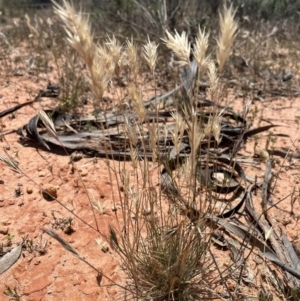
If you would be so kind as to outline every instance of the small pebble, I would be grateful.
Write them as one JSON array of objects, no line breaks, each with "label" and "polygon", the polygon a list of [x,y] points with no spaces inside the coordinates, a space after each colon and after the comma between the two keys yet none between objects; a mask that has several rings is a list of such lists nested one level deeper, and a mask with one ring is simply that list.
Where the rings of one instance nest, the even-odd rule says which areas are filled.
[{"label": "small pebble", "polygon": [[3,224],[1,225],[7,226],[11,224],[11,221],[8,219],[3,220],[1,223]]},{"label": "small pebble", "polygon": [[45,171],[40,171],[38,175],[40,177],[45,177],[46,173]]},{"label": "small pebble", "polygon": [[33,192],[33,188],[31,186],[27,186],[26,188],[26,192],[29,194],[31,194]]},{"label": "small pebble", "polygon": [[8,233],[9,228],[7,227],[2,227],[4,228],[0,227],[0,234],[7,235]]},{"label": "small pebble", "polygon": [[54,200],[52,199],[57,198],[57,189],[55,185],[51,184],[45,184],[43,187],[42,193],[44,198],[47,200]]},{"label": "small pebble", "polygon": [[84,170],[80,173],[82,177],[84,177],[88,175],[88,171],[86,170]]},{"label": "small pebble", "polygon": [[75,162],[76,162],[82,159],[83,158],[83,154],[80,152],[75,152],[70,155],[72,156],[70,156],[72,161]]},{"label": "small pebble", "polygon": [[104,244],[101,248],[101,250],[105,253],[106,253],[110,250],[109,249],[108,245]]}]

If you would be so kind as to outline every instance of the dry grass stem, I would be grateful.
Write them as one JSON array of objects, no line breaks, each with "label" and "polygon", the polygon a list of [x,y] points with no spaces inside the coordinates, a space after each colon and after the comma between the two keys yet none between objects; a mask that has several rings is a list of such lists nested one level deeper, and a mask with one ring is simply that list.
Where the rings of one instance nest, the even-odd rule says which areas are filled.
[{"label": "dry grass stem", "polygon": [[45,126],[48,132],[54,139],[58,140],[58,138],[55,127],[52,120],[49,117],[46,113],[46,112],[41,109],[39,109],[37,113],[40,119],[41,119]]},{"label": "dry grass stem", "polygon": [[218,40],[217,43],[218,44],[217,59],[219,66],[219,72],[222,72],[223,69],[226,61],[230,54],[233,43],[237,35],[238,28],[238,24],[234,19],[235,15],[235,11],[233,9],[232,5],[228,8],[224,7],[224,12],[222,15],[221,11],[219,15],[220,21],[220,35]]},{"label": "dry grass stem", "polygon": [[167,39],[162,39],[166,46],[174,52],[178,59],[177,64],[181,67],[188,65],[190,62],[191,45],[188,41],[188,37],[185,31],[181,33],[183,34],[179,35],[177,31],[175,29],[175,35],[173,36],[168,32],[170,31],[166,31],[167,37]]},{"label": "dry grass stem", "polygon": [[29,16],[26,14],[25,13],[25,17],[26,23],[31,33],[37,36],[37,37],[39,36],[39,32],[38,31],[35,27],[31,25],[31,21]]},{"label": "dry grass stem", "polygon": [[178,153],[180,145],[181,144],[184,132],[185,126],[184,120],[181,114],[177,113],[172,113],[172,117],[174,118],[175,126],[174,130],[172,132],[172,141]]},{"label": "dry grass stem", "polygon": [[157,158],[158,149],[157,147],[159,135],[159,129],[157,124],[155,123],[149,125],[149,130],[150,146],[152,153],[152,161],[155,162],[156,162]]},{"label": "dry grass stem", "polygon": [[13,158],[9,156],[9,159],[6,158],[0,155],[0,161],[4,163],[6,165],[12,170],[15,172],[19,173],[21,172],[19,167],[19,163],[13,159]]},{"label": "dry grass stem", "polygon": [[200,122],[194,121],[193,124],[191,122],[190,126],[191,130],[189,131],[188,132],[189,141],[191,146],[194,151],[195,152],[196,152],[203,138],[204,138],[204,134],[202,130],[201,131],[201,126]]}]

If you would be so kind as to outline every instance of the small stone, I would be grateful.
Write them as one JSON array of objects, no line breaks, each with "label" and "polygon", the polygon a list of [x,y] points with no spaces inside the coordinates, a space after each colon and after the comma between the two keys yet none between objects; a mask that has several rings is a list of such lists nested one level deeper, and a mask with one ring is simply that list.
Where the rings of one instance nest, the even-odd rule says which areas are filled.
[{"label": "small stone", "polygon": [[230,291],[234,291],[236,287],[236,286],[235,282],[231,279],[227,279],[226,284],[227,282],[227,287]]},{"label": "small stone", "polygon": [[76,162],[82,159],[83,158],[83,154],[80,152],[78,152],[74,151],[76,152],[72,153],[70,157],[73,162]]},{"label": "small stone", "polygon": [[7,235],[8,233],[9,228],[7,227],[0,227],[0,234]]},{"label": "small stone", "polygon": [[32,186],[27,186],[26,188],[26,192],[29,194],[30,194],[34,191],[33,190]]},{"label": "small stone", "polygon": [[260,149],[257,153],[257,155],[260,159],[264,161],[269,159],[270,157],[269,152],[265,149]]},{"label": "small stone", "polygon": [[107,244],[104,244],[101,248],[101,250],[105,253],[107,253],[109,250],[109,248]]},{"label": "small stone", "polygon": [[45,184],[43,187],[42,193],[44,198],[49,201],[54,199],[57,198],[57,187],[55,185],[51,184],[47,183],[49,184]]},{"label": "small stone", "polygon": [[11,221],[8,219],[3,220],[1,223],[3,224],[1,225],[7,226],[11,224]]},{"label": "small stone", "polygon": [[143,215],[146,216],[150,215],[152,211],[150,207],[146,207],[148,208],[144,208],[143,211]]},{"label": "small stone", "polygon": [[39,177],[45,177],[46,173],[45,171],[40,171],[38,174]]},{"label": "small stone", "polygon": [[86,170],[84,170],[80,173],[82,177],[84,177],[88,175],[88,171]]}]

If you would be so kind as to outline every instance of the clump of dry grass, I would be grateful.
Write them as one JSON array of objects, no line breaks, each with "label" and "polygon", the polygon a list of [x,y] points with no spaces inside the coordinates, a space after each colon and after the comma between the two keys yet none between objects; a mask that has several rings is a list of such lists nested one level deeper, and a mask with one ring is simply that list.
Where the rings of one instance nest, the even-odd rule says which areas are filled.
[{"label": "clump of dry grass", "polygon": [[222,71],[224,67],[225,63],[229,56],[232,48],[233,43],[237,35],[238,27],[238,23],[234,20],[235,12],[233,9],[232,4],[229,8],[225,8],[223,14],[220,12],[219,16],[220,18],[220,35],[218,40],[217,43],[218,44],[217,59],[219,66],[219,72],[223,72]]},{"label": "clump of dry grass", "polygon": [[[145,218],[145,210],[141,207],[139,208],[140,212],[134,211],[137,219],[144,222],[136,226],[134,231],[142,231],[129,240],[127,238],[119,240],[111,227],[111,236],[114,247],[118,250],[123,259],[125,267],[131,281],[130,286],[131,290],[136,292],[137,299],[150,300],[172,300],[176,301],[199,300],[212,294],[205,287],[210,278],[211,268],[211,259],[205,255],[207,246],[206,242],[200,239],[198,235],[193,231],[188,231],[185,222],[181,222],[178,226],[178,221],[177,217],[173,216],[174,228],[169,227],[172,223],[170,216],[164,221],[160,220],[159,224],[151,206],[150,206]],[[143,231],[147,232],[147,237],[144,237]]]},{"label": "clump of dry grass", "polygon": [[[130,171],[120,165],[115,174],[121,178],[124,193],[120,197],[122,220],[118,219],[119,229],[110,228],[110,241],[120,256],[131,281],[130,290],[138,298],[149,300],[192,300],[210,295],[209,276],[214,269],[207,254],[211,241],[211,232],[205,231],[205,216],[209,213],[207,203],[202,201],[198,188],[197,170],[200,145],[204,139],[208,139],[208,148],[214,147],[220,141],[220,112],[213,111],[209,119],[204,121],[197,110],[196,103],[197,94],[189,93],[180,105],[180,110],[172,112],[174,127],[159,124],[159,117],[150,120],[147,109],[144,104],[143,91],[137,80],[140,64],[137,47],[132,40],[127,40],[124,46],[114,37],[108,37],[103,46],[95,43],[88,18],[84,18],[81,12],[77,13],[72,5],[63,0],[63,7],[55,3],[55,11],[64,23],[69,43],[80,55],[87,67],[89,83],[98,106],[110,81],[115,75],[119,80],[124,66],[128,66],[132,75],[126,88],[129,98],[128,107],[134,118],[129,117],[128,112],[124,108],[123,134],[129,143],[126,147],[130,154],[132,162]],[[219,85],[215,64],[207,54],[209,34],[199,28],[193,52],[200,73],[207,73],[210,84],[209,92],[212,100],[218,103]],[[171,132],[173,145],[178,153],[183,143],[183,136],[186,135],[191,152],[182,167],[184,179],[181,183],[172,177],[172,169],[168,161],[168,155],[160,153],[159,144],[164,142],[160,138],[162,132]],[[145,156],[141,162],[139,158],[141,143],[144,150],[151,151],[157,170],[162,166],[168,170],[178,192],[171,196],[167,192],[167,197],[157,189],[150,174],[150,158]],[[177,58],[178,68],[190,68],[191,45],[185,32],[180,35],[176,30],[174,36],[166,30],[166,39],[162,39],[167,47],[172,50]],[[218,58],[220,71],[228,56],[236,33],[236,27],[232,25],[233,12],[231,7],[221,19],[222,33],[220,37]],[[157,44],[150,41],[149,37],[141,52],[155,80],[155,71],[157,60]],[[200,203],[200,215],[196,218],[188,217],[189,208],[185,208],[185,204],[192,205]],[[51,125],[41,113],[40,115],[50,132],[53,131]],[[190,82],[191,90],[197,91],[197,80]],[[210,147],[211,135],[216,139]],[[186,203],[182,202],[184,194]]]}]

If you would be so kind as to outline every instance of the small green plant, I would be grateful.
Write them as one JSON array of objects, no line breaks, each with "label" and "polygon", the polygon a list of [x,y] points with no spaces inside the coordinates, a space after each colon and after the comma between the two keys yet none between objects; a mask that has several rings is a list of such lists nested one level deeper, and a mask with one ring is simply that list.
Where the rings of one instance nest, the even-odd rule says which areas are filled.
[{"label": "small green plant", "polygon": [[12,245],[12,241],[14,237],[14,235],[11,235],[9,232],[6,237],[7,243],[6,244],[7,246],[11,246]]},{"label": "small green plant", "polygon": [[300,298],[300,286],[298,287],[297,287],[291,290],[291,296],[292,300],[299,300]]},{"label": "small green plant", "polygon": [[38,242],[37,239],[30,239],[26,237],[24,237],[23,240],[23,248],[27,251],[35,256],[41,256],[47,253],[47,248],[48,244],[47,240],[42,240],[42,236]]},{"label": "small green plant", "polygon": [[72,217],[64,218],[66,217],[57,218],[55,215],[54,211],[51,211],[51,214],[54,220],[54,221],[52,224],[53,228],[56,229],[60,229],[65,233],[70,235],[71,234],[74,232],[75,232],[74,227],[74,222]]},{"label": "small green plant", "polygon": [[260,139],[259,135],[255,135],[254,137],[254,141],[253,154],[256,154],[257,152],[257,148],[259,144]]},{"label": "small green plant", "polygon": [[255,121],[256,121],[258,116],[259,110],[257,106],[255,106],[253,111],[252,109],[251,111],[251,115],[249,119],[249,127],[253,126]]},{"label": "small green plant", "polygon": [[16,288],[15,286],[12,290],[10,287],[11,286],[5,285],[6,288],[5,289],[3,293],[5,293],[3,294],[9,297],[9,300],[14,300],[19,301],[21,297],[18,293]]}]

